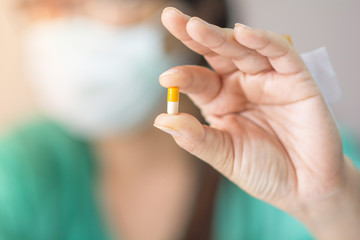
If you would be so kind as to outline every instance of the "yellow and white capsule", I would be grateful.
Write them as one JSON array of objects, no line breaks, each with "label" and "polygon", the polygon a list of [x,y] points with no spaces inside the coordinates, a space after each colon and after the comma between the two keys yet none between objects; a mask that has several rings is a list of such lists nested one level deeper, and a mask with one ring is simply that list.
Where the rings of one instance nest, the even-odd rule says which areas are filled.
[{"label": "yellow and white capsule", "polygon": [[176,114],[178,113],[179,103],[179,88],[177,87],[172,87],[168,88],[167,106],[167,113],[170,114]]}]

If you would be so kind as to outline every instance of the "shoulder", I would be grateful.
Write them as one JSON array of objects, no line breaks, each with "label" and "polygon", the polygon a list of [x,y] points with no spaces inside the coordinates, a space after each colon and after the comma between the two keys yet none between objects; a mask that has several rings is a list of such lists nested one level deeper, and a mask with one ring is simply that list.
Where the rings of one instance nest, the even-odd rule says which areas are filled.
[{"label": "shoulder", "polygon": [[51,162],[44,157],[44,152],[48,151],[45,138],[42,136],[52,128],[49,124],[39,120],[20,124],[16,127],[7,130],[2,135],[0,141],[0,209],[1,213],[0,220],[0,225],[1,229],[0,236],[5,239],[19,239],[25,237],[21,232],[32,232],[28,224],[32,219],[36,219],[36,211],[39,207],[40,203],[39,199],[44,195],[44,186],[40,186],[39,182],[46,180],[44,175],[52,172]]},{"label": "shoulder", "polygon": [[14,128],[9,129],[0,136],[0,167],[4,167],[7,161],[14,163],[21,163],[25,166],[30,164],[29,169],[35,168],[38,164],[49,164],[58,161],[61,156],[74,154],[87,150],[87,144],[84,142],[73,137],[69,134],[60,126],[48,119],[37,117],[38,118],[33,118],[23,123],[17,124]]},{"label": "shoulder", "polygon": [[42,119],[37,119],[24,123],[18,124],[17,126],[7,130],[0,136],[0,169],[7,169],[6,175],[10,174],[11,170],[18,170],[23,169],[27,172],[31,171],[38,163],[45,159],[44,157],[53,147],[53,136],[59,135],[55,125],[49,121]]},{"label": "shoulder", "polygon": [[45,239],[40,236],[46,236],[50,239],[57,239],[49,236],[57,232],[61,219],[67,216],[71,216],[75,213],[69,204],[71,202],[80,209],[82,204],[76,204],[77,199],[82,199],[80,195],[89,197],[90,191],[87,185],[91,182],[90,157],[85,144],[73,138],[57,125],[47,119],[33,119],[3,133],[0,142],[0,239]]},{"label": "shoulder", "polygon": [[[74,138],[58,125],[46,119],[36,118],[20,125],[12,130],[7,131],[0,139],[0,177],[9,179],[16,178],[16,183],[28,184],[32,181],[35,181],[37,186],[49,184],[52,182],[59,181],[63,178],[75,175],[80,171],[85,171],[89,169],[90,161],[92,157],[89,146],[84,142]],[[45,178],[48,183],[44,182]]]},{"label": "shoulder", "polygon": [[37,118],[29,120],[28,122],[19,124],[15,127],[6,131],[0,138],[0,168],[7,170],[6,175],[13,173],[21,174],[24,177],[32,173],[34,174],[34,177],[44,174],[46,172],[50,173],[56,164],[56,162],[63,153],[62,150],[68,147],[74,143],[66,132],[49,120]]},{"label": "shoulder", "polygon": [[2,132],[0,136],[0,146],[3,150],[3,145],[10,146],[22,145],[24,147],[29,147],[28,143],[44,143],[50,140],[61,138],[65,138],[63,137],[69,138],[69,135],[59,126],[50,120],[43,118],[37,117],[33,117],[27,121],[15,124],[16,125]]}]

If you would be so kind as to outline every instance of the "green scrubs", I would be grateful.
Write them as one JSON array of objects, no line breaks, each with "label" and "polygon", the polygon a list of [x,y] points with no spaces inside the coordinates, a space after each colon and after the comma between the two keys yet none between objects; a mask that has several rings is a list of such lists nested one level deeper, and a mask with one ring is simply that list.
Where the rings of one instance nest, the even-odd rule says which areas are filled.
[{"label": "green scrubs", "polygon": [[[37,119],[13,132],[4,136],[0,143],[0,240],[96,240],[111,239],[102,218],[100,210],[96,200],[95,186],[96,180],[96,167],[93,154],[89,145],[67,134],[65,130],[49,121]],[[214,240],[267,239],[281,240],[286,239],[313,239],[303,225],[287,214],[250,196],[227,180],[222,178],[216,199],[213,233]],[[344,142],[345,153],[353,159],[360,159],[357,150],[357,146],[346,138]]]}]

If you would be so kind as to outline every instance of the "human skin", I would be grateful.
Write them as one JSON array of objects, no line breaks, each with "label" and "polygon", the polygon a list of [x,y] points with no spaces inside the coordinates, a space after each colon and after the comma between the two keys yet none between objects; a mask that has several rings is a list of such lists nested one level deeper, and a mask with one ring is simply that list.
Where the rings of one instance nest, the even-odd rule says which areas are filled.
[{"label": "human skin", "polygon": [[223,29],[205,22],[199,18],[187,16],[174,8],[166,8],[162,15],[162,22],[171,33],[188,47],[206,58],[213,70],[198,66],[180,66],[171,69],[160,76],[160,82],[163,87],[179,86],[181,92],[188,95],[201,110],[203,115],[209,123],[209,126],[202,125],[197,119],[186,113],[176,115],[160,114],[155,120],[155,126],[172,135],[178,145],[209,164],[248,193],[289,213],[304,223],[317,239],[357,239],[360,233],[360,173],[343,154],[341,138],[338,129],[321,93],[301,58],[294,48],[286,39],[276,34],[262,30],[250,28],[240,24],[235,25],[234,29]]},{"label": "human skin", "polygon": [[[203,175],[201,165],[190,155],[171,141],[165,133],[156,130],[146,118],[139,129],[124,134],[114,133],[98,139],[93,139],[91,143],[97,166],[96,197],[100,207],[103,220],[107,228],[108,234],[116,238],[157,240],[166,239],[179,239],[185,234],[192,217]],[[160,12],[168,1],[113,1],[91,0],[73,9],[64,9],[64,11],[58,11],[62,17],[70,16],[75,13],[103,23],[110,26],[119,28],[136,26],[142,22],[152,20],[161,26],[160,17]],[[169,52],[181,52],[194,62],[198,60],[199,56],[190,51],[168,33],[164,40],[166,45],[164,49]],[[59,16],[53,16],[50,10],[44,14],[42,7],[38,6],[28,10],[29,24],[37,23],[37,21],[55,21]],[[182,98],[182,108],[187,112],[197,116],[198,111],[188,99]],[[194,55],[195,59],[189,58],[189,53]],[[159,110],[165,106],[158,106]]]}]

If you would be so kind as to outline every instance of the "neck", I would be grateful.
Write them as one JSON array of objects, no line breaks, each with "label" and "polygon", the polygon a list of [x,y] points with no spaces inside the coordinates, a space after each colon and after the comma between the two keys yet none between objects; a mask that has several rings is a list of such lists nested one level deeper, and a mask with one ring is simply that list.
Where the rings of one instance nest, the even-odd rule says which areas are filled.
[{"label": "neck", "polygon": [[122,235],[126,239],[173,239],[185,232],[191,216],[200,181],[199,169],[196,161],[176,145],[174,141],[166,134],[151,128],[141,133],[127,137],[109,138],[100,141],[95,144],[95,149],[98,155],[100,170],[99,190],[106,218],[115,235]]},{"label": "neck", "polygon": [[102,140],[95,142],[94,147],[101,170],[107,173],[115,173],[122,176],[142,174],[143,170],[148,172],[154,169],[160,171],[167,168],[168,166],[176,164],[185,164],[187,158],[189,160],[189,155],[179,148],[171,138],[166,134],[159,131],[153,127],[149,127],[143,131],[132,135],[124,136],[114,136],[102,139]]}]

